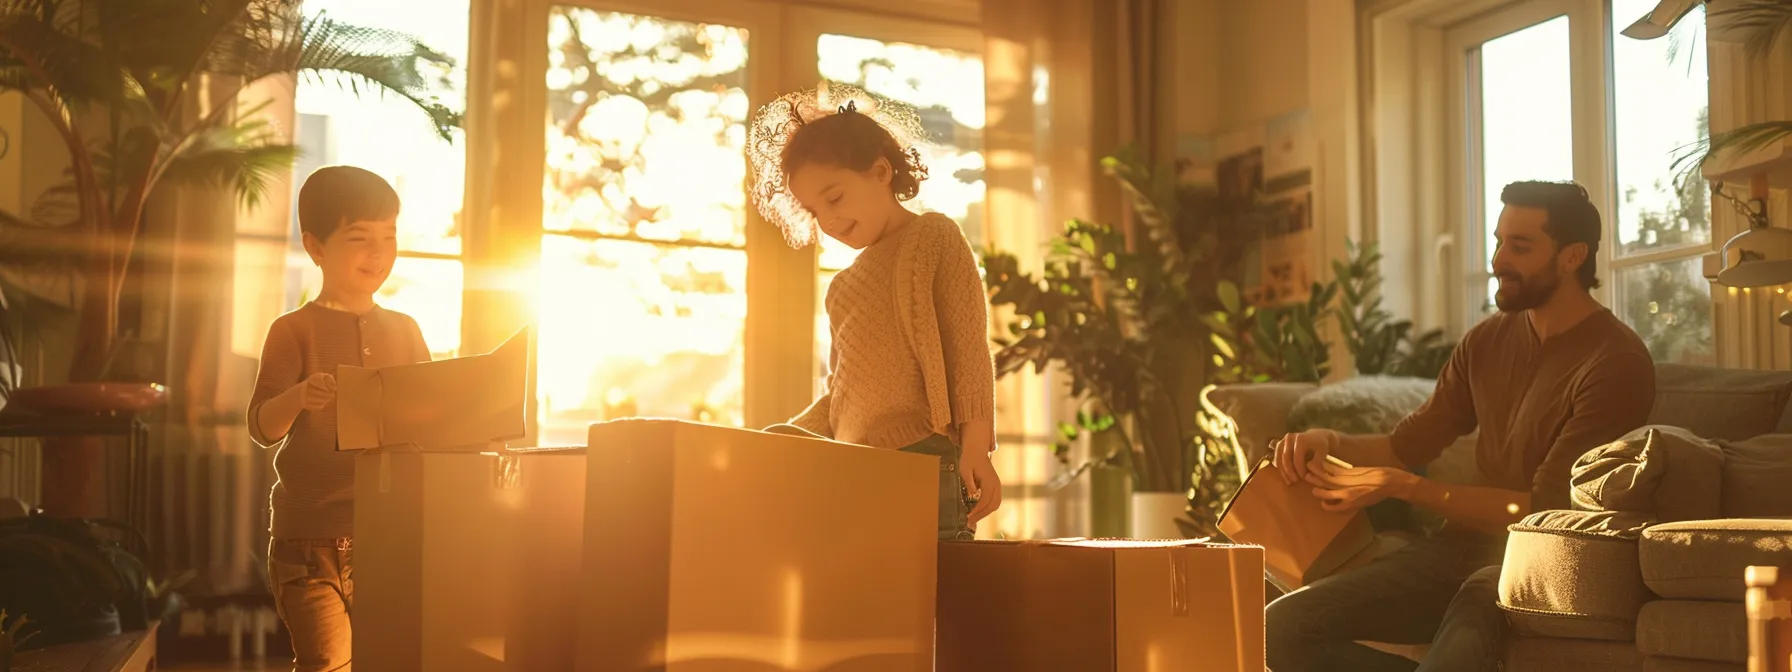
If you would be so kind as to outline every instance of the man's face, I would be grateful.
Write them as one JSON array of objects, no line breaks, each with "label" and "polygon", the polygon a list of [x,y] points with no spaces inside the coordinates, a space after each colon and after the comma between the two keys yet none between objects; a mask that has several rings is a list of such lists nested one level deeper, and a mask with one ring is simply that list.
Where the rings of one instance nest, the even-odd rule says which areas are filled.
[{"label": "man's face", "polygon": [[1560,286],[1563,276],[1572,276],[1583,254],[1565,254],[1546,230],[1547,211],[1541,208],[1506,205],[1502,210],[1496,228],[1497,245],[1492,264],[1492,271],[1499,284],[1494,301],[1500,311],[1510,313],[1532,309],[1548,303]]}]

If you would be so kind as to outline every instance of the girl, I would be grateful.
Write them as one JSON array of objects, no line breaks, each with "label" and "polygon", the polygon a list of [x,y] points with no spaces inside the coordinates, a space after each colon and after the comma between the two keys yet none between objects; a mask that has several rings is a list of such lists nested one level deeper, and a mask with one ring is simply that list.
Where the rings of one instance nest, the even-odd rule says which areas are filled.
[{"label": "girl", "polygon": [[832,338],[826,393],[789,423],[797,429],[839,441],[938,456],[941,460],[940,539],[973,539],[972,526],[999,507],[1002,487],[989,457],[994,449],[994,370],[987,342],[987,296],[969,245],[956,223],[937,213],[915,214],[902,204],[915,196],[927,173],[914,146],[920,127],[911,110],[840,84],[825,84],[821,89],[787,95],[759,110],[752,123],[750,140],[755,200],[761,215],[781,228],[792,247],[808,246],[820,232],[862,253],[828,285],[825,302]]}]

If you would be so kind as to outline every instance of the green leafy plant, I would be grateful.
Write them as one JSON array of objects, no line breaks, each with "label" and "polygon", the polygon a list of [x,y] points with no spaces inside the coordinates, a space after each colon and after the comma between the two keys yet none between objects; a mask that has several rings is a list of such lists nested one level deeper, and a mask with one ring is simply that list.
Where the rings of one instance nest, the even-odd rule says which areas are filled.
[{"label": "green leafy plant", "polygon": [[[1748,56],[1764,66],[1777,45],[1792,29],[1792,0],[1736,0],[1709,11],[1708,20],[1714,27],[1733,31],[1741,38]],[[1707,136],[1686,148],[1674,162],[1673,169],[1680,172],[1679,182],[1701,182],[1706,165],[1721,156],[1745,155],[1792,138],[1792,120],[1770,120],[1746,125]]]},{"label": "green leafy plant", "polygon": [[1255,307],[1245,303],[1237,286],[1229,282],[1222,283],[1218,291],[1222,309],[1207,313],[1201,317],[1210,330],[1212,378],[1219,383],[1318,382],[1330,374],[1330,355],[1319,334],[1321,322],[1333,313],[1332,302],[1337,292],[1337,282],[1313,283],[1306,301],[1283,306]]},{"label": "green leafy plant", "polygon": [[[1197,316],[1215,307],[1215,287],[1235,274],[1248,244],[1248,232],[1259,225],[1267,210],[1253,199],[1223,199],[1212,187],[1179,183],[1165,171],[1149,171],[1129,148],[1101,161],[1105,173],[1117,180],[1131,201],[1139,238],[1130,246],[1124,231],[1103,224],[1073,219],[1051,242],[1038,275],[1022,270],[1017,256],[997,250],[984,252],[985,279],[998,315],[1005,315],[996,360],[998,376],[1007,376],[1030,365],[1037,371],[1055,365],[1068,372],[1073,396],[1093,402],[1093,415],[1061,429],[1060,458],[1067,459],[1069,441],[1089,431],[1119,430],[1125,436],[1120,448],[1096,459],[1132,470],[1135,487],[1148,491],[1184,491],[1189,485],[1187,437],[1194,427],[1179,416],[1173,376],[1180,374],[1179,359],[1204,342],[1206,330]],[[1158,423],[1175,426],[1171,431],[1157,431]],[[1169,436],[1184,437],[1165,446]],[[1079,475],[1088,465],[1071,470]]]},{"label": "green leafy plant", "polygon": [[1336,309],[1340,333],[1351,355],[1356,372],[1360,375],[1382,375],[1436,379],[1455,348],[1440,329],[1416,333],[1411,320],[1397,319],[1383,305],[1381,293],[1382,277],[1379,271],[1382,256],[1373,242],[1359,246],[1347,240],[1348,260],[1333,260],[1332,266],[1339,293]]}]

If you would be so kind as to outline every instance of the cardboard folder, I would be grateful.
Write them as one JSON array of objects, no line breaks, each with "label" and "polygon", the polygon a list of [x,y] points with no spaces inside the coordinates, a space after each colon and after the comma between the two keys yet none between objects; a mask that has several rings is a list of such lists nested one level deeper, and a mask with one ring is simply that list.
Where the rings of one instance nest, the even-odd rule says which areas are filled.
[{"label": "cardboard folder", "polygon": [[1310,483],[1299,481],[1292,485],[1286,485],[1278,468],[1266,457],[1254,469],[1221,516],[1219,530],[1234,542],[1262,546],[1265,552],[1265,569],[1272,581],[1285,591],[1296,589],[1338,571],[1363,556],[1376,540],[1365,512],[1332,512],[1324,510]]},{"label": "cardboard folder", "polygon": [[340,366],[337,372],[337,410],[338,450],[359,450],[404,446],[432,452],[478,452],[490,450],[491,443],[519,439],[525,436],[529,356],[528,329],[524,328],[489,354],[378,368]]}]

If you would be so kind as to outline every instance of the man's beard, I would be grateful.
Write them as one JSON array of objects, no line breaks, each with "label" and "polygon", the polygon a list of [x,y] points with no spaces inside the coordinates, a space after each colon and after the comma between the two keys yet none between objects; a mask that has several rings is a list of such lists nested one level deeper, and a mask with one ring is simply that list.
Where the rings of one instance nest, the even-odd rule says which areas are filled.
[{"label": "man's beard", "polygon": [[1495,295],[1495,305],[1501,312],[1510,313],[1519,312],[1539,307],[1552,297],[1559,285],[1559,275],[1555,270],[1553,259],[1546,269],[1531,277],[1526,277],[1513,273],[1495,274],[1503,282]]}]

